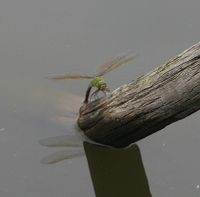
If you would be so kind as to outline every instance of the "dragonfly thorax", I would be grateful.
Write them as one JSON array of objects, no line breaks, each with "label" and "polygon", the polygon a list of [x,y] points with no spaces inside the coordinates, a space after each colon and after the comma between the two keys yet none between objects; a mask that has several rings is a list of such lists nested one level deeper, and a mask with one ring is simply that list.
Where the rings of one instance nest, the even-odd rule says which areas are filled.
[{"label": "dragonfly thorax", "polygon": [[93,80],[92,78],[91,85],[97,88],[98,89],[103,91],[106,87],[107,86],[106,82],[101,78],[103,77],[95,77]]}]

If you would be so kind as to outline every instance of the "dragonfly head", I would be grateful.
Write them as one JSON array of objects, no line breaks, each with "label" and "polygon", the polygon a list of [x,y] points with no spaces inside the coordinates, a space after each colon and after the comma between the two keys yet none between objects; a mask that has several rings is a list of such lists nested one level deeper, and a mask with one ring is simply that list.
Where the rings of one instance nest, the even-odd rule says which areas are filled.
[{"label": "dragonfly head", "polygon": [[99,82],[98,86],[99,90],[104,91],[106,89],[106,85],[107,85],[104,81],[100,81],[102,82]]}]

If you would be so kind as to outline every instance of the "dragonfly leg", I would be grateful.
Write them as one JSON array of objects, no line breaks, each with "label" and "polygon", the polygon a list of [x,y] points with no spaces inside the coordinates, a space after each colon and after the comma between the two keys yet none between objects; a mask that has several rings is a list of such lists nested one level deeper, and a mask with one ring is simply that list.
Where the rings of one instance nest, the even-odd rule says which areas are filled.
[{"label": "dragonfly leg", "polygon": [[106,96],[106,92],[110,93],[110,89],[109,88],[105,88],[105,90],[103,91]]},{"label": "dragonfly leg", "polygon": [[96,100],[96,95],[98,99],[98,95],[97,95],[100,90],[98,88],[92,95],[91,93],[90,100],[91,100],[93,96]]},{"label": "dragonfly leg", "polygon": [[105,91],[110,92],[110,89],[108,88],[106,88]]},{"label": "dragonfly leg", "polygon": [[95,94],[94,97],[96,99],[100,98],[99,97],[98,94]]}]

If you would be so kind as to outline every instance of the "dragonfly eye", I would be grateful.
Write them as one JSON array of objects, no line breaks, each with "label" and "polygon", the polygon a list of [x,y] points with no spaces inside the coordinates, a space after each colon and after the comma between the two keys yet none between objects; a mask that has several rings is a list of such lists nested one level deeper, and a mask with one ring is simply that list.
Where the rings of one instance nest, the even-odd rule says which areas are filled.
[{"label": "dragonfly eye", "polygon": [[101,85],[100,90],[103,91],[106,89],[106,85]]}]

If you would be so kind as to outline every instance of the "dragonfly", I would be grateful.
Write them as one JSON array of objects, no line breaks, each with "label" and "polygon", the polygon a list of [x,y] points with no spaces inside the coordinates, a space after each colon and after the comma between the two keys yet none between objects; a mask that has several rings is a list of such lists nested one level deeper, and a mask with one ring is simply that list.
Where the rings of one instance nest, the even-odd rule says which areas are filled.
[{"label": "dragonfly", "polygon": [[101,77],[108,73],[114,69],[119,67],[130,61],[134,59],[139,55],[135,54],[131,55],[127,52],[125,53],[119,54],[112,59],[105,62],[97,66],[94,73],[94,76],[92,76],[85,74],[81,72],[72,72],[57,74],[53,74],[48,76],[44,76],[47,78],[57,80],[61,80],[68,79],[66,80],[81,79],[87,79],[91,80],[91,81],[88,87],[85,95],[85,99],[83,103],[87,104],[89,99],[90,92],[93,86],[97,88],[96,91],[93,92],[90,97],[90,101],[92,100],[92,96],[94,99],[99,96],[97,95],[99,91],[103,91],[106,96],[106,92],[110,92],[109,88],[107,88],[107,85],[103,78]]}]

